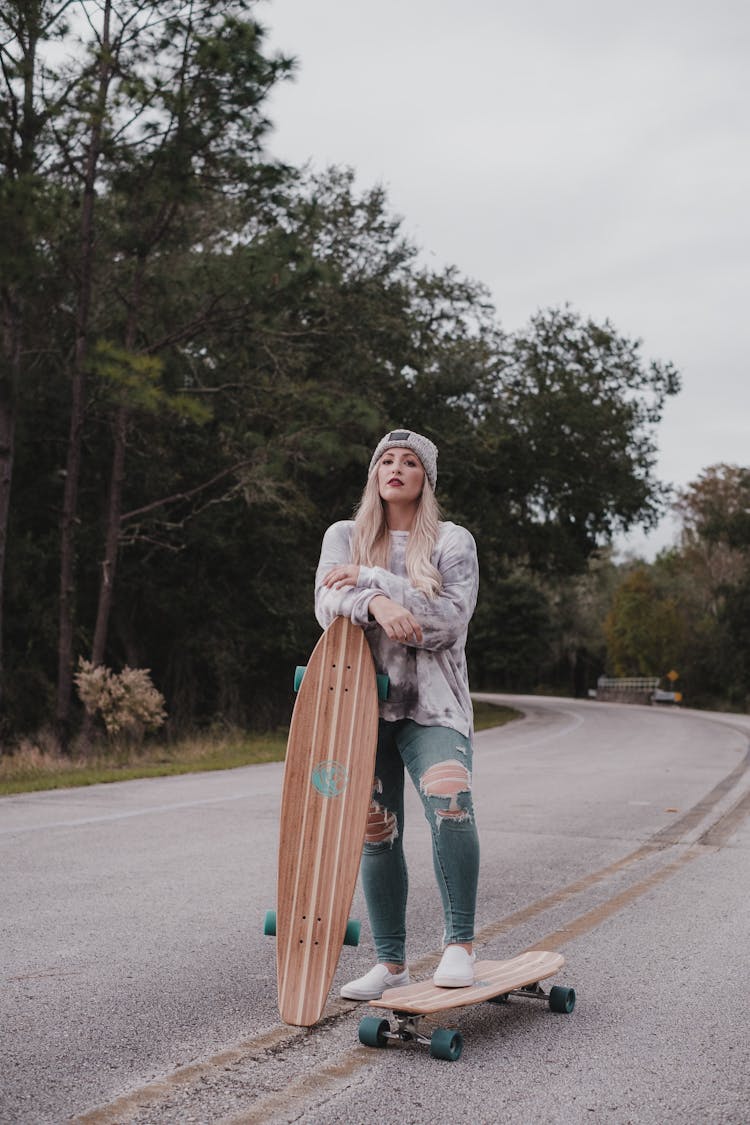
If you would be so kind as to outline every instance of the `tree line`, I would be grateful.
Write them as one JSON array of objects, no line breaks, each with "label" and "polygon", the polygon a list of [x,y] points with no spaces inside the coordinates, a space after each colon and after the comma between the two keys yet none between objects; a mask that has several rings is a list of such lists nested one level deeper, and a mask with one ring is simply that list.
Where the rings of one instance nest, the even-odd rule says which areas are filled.
[{"label": "tree line", "polygon": [[719,463],[704,469],[694,481],[678,492],[673,508],[680,524],[676,543],[650,563],[635,559],[621,564],[612,574],[608,593],[599,613],[602,624],[601,641],[608,665],[613,674],[660,675],[675,671],[680,678],[675,682],[689,705],[743,711],[750,709],[750,472],[750,468]]},{"label": "tree line", "polygon": [[352,513],[373,447],[385,430],[406,424],[429,434],[440,448],[439,498],[446,517],[467,525],[478,540],[483,587],[470,641],[471,669],[476,687],[534,688],[543,678],[581,688],[601,669],[602,648],[581,641],[565,616],[616,532],[657,523],[669,492],[655,477],[655,434],[666,399],[680,390],[672,364],[643,358],[640,343],[568,307],[540,310],[517,333],[504,331],[485,287],[454,269],[427,268],[379,186],[357,190],[353,170],[335,167],[318,174],[280,164],[268,152],[267,95],[294,72],[294,60],[269,53],[252,2],[9,0],[0,11],[0,365],[0,738],[7,749],[20,734],[48,726],[68,748],[84,719],[73,681],[80,658],[95,668],[148,668],[165,699],[172,733],[215,722],[267,727],[289,714],[289,671],[315,643],[311,585],[323,529]]}]

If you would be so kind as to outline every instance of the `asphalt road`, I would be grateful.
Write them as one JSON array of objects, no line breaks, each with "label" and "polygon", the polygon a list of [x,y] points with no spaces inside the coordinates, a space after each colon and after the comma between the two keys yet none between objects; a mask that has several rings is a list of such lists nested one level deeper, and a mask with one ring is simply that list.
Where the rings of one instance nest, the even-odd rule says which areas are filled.
[{"label": "asphalt road", "polygon": [[[283,1026],[276,1014],[274,944],[262,935],[263,911],[274,904],[280,764],[0,799],[0,1121],[5,1125],[42,1125],[47,1122],[189,1123],[313,1122],[322,1125],[380,1122],[645,1123],[746,1123],[750,1118],[750,751],[750,718],[554,699],[523,699],[524,720],[476,736],[475,793],[482,849],[478,942],[479,956],[505,958],[531,946],[560,949],[568,961],[558,981],[576,987],[579,1002],[570,1017],[529,1002],[464,1009],[451,1018],[465,1038],[464,1055],[454,1064],[432,1060],[425,1048],[396,1046],[380,1052],[358,1045],[357,1024],[365,1008],[331,997],[323,1022],[309,1031]],[[428,974],[440,951],[439,903],[421,811],[410,797],[406,843],[410,866],[410,960],[416,976]],[[342,951],[337,983],[368,969],[374,960],[365,927],[362,946]],[[358,891],[354,912],[365,916]]]}]

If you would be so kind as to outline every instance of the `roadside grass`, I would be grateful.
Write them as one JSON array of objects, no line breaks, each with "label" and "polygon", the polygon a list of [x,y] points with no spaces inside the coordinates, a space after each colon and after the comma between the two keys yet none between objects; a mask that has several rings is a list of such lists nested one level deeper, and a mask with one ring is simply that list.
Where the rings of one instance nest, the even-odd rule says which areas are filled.
[{"label": "roadside grass", "polygon": [[[206,771],[223,770],[249,765],[284,760],[288,729],[280,728],[263,734],[250,734],[240,731],[212,732],[183,739],[170,744],[149,745],[142,747],[100,747],[87,757],[65,756],[55,752],[48,739],[41,738],[36,742],[25,740],[13,753],[0,756],[0,795],[76,787],[120,781]],[[518,717],[520,713],[510,708],[477,702],[474,706],[476,731],[502,725]]]},{"label": "roadside grass", "polygon": [[25,741],[13,754],[0,757],[0,794],[5,795],[61,788],[67,788],[142,778],[176,775],[186,773],[229,769],[247,765],[282,760],[285,753],[287,730],[279,730],[262,734],[249,734],[240,731],[197,735],[167,744],[154,744],[141,747],[98,747],[87,757],[65,756]]},{"label": "roadside grass", "polygon": [[475,732],[503,725],[522,717],[521,712],[513,708],[475,700],[473,704],[474,712],[474,724]]}]

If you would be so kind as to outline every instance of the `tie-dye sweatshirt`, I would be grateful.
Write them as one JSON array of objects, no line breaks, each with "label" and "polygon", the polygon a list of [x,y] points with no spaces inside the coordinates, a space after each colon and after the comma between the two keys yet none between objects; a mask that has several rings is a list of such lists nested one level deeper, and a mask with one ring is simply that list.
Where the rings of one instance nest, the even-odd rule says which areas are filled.
[{"label": "tie-dye sweatshirt", "polygon": [[[432,560],[444,583],[434,599],[410,585],[405,564],[408,532],[390,531],[391,543],[389,568],[360,566],[358,586],[335,590],[324,587],[321,581],[334,566],[351,562],[352,520],[333,523],[324,536],[316,578],[315,607],[317,620],[325,629],[338,614],[365,628],[378,672],[390,676],[390,698],[380,704],[380,717],[392,721],[408,717],[423,725],[448,726],[471,738],[473,718],[464,648],[468,625],[475,607],[478,590],[478,568],[475,541],[467,530],[450,522],[442,522]],[[384,594],[410,611],[422,627],[422,644],[392,642],[378,624],[368,617],[369,602],[378,594]]]}]

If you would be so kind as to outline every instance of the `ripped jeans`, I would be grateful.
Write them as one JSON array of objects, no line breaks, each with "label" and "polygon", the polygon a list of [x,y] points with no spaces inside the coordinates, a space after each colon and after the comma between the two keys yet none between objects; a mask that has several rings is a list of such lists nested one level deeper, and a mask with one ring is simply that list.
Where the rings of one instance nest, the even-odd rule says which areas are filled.
[{"label": "ripped jeans", "polygon": [[467,943],[473,940],[479,860],[479,847],[471,791],[472,748],[469,740],[449,727],[419,725],[409,718],[390,723],[381,719],[373,790],[361,867],[362,882],[379,962],[404,963],[408,877],[403,848],[404,810],[404,766],[408,770],[422,801],[432,835],[433,862],[444,911],[444,944]]}]

